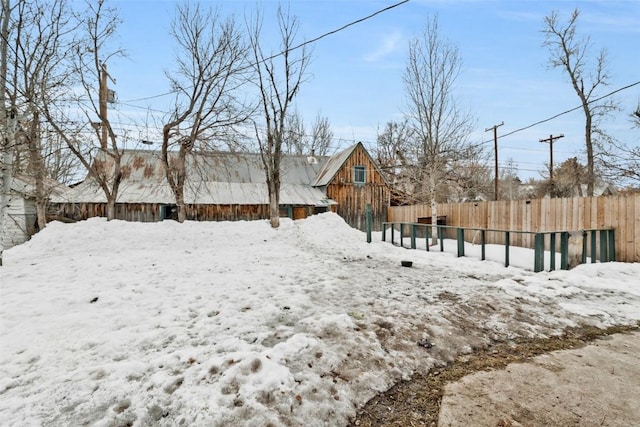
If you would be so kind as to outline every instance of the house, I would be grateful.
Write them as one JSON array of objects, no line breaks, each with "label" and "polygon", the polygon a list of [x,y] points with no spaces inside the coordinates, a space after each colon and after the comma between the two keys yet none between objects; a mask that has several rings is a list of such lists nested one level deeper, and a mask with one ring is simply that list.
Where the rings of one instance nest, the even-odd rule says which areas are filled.
[{"label": "house", "polygon": [[[384,178],[360,142],[335,156],[283,156],[281,165],[280,215],[294,219],[301,219],[313,214],[329,211],[337,212],[352,226],[363,229],[365,207],[367,203],[372,205],[374,222],[379,228],[385,218],[389,199],[389,191]],[[186,216],[188,220],[251,220],[269,218],[268,194],[265,175],[260,155],[255,153],[242,153],[217,152],[192,154],[187,157],[185,192]],[[166,180],[160,152],[144,150],[125,150],[121,160],[123,177],[116,202],[116,218],[131,221],[157,221],[175,218],[175,198]],[[106,197],[95,180],[90,176],[66,194],[52,200],[53,213],[77,220],[106,215]],[[104,169],[113,168],[113,162]]]},{"label": "house", "polygon": [[[10,186],[10,193],[7,216],[7,229],[3,234],[4,239],[2,248],[6,249],[22,243],[28,240],[37,230],[36,216],[35,181],[32,177],[21,174],[13,177]],[[56,196],[64,194],[68,188],[52,180],[46,179],[45,186],[49,194]]]}]

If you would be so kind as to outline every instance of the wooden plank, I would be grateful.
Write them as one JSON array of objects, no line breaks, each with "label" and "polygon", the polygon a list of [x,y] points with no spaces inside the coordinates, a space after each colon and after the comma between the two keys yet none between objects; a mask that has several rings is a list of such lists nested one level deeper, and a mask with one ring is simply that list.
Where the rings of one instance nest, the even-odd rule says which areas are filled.
[{"label": "wooden plank", "polygon": [[[633,198],[632,202],[634,207],[633,225],[634,231],[633,233],[634,237],[634,252],[633,262],[640,262],[640,194],[636,194],[629,196]],[[618,237],[616,235],[616,240]]]}]

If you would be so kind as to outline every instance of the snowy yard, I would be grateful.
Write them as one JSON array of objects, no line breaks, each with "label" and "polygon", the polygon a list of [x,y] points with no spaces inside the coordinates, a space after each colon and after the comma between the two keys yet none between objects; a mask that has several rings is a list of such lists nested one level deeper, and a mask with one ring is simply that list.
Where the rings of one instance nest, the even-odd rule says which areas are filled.
[{"label": "snowy yard", "polygon": [[[562,328],[583,323],[600,326],[634,323],[640,319],[640,264],[587,264],[573,270],[537,273],[475,258],[457,258],[454,254],[404,249],[380,242],[379,233],[369,245],[363,233],[349,228],[336,214],[324,214],[299,221],[283,220],[280,229],[272,230],[267,221],[211,223],[130,223],[98,219],[72,224],[52,223],[29,242],[5,252],[5,265],[0,268],[0,421],[1,425],[192,426],[344,426],[362,403],[416,371],[424,372],[496,339],[559,333]],[[413,268],[400,267],[400,260],[413,260]]]}]

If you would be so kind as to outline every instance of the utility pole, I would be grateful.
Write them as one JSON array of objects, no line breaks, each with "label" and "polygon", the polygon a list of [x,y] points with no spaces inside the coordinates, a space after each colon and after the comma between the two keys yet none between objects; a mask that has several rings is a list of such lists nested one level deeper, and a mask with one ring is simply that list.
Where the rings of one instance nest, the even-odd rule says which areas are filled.
[{"label": "utility pole", "polygon": [[557,136],[550,135],[549,138],[545,139],[540,139],[539,142],[548,143],[549,143],[550,151],[550,163],[549,167],[550,173],[550,183],[553,187],[553,142],[558,139],[565,137],[563,136],[565,135],[561,134]]},{"label": "utility pole", "polygon": [[102,63],[101,68],[99,86],[99,105],[101,136],[100,140],[102,149],[107,151],[108,143],[108,110],[107,103],[113,103],[113,100],[109,98],[109,92],[107,82],[108,77],[115,85],[115,79],[108,75],[106,63]]},{"label": "utility pole", "polygon": [[493,129],[494,141],[495,163],[494,193],[494,200],[498,201],[498,183],[499,179],[498,162],[498,145],[497,128],[504,125],[503,121],[499,124],[485,129],[485,133]]}]

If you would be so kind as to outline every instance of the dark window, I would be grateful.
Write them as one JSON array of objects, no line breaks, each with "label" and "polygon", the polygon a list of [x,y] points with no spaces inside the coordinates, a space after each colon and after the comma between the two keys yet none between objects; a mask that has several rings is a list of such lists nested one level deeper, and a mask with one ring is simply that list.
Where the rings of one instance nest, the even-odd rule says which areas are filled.
[{"label": "dark window", "polygon": [[354,166],[354,183],[358,184],[362,184],[366,183],[366,168],[365,166],[357,165],[359,166]]},{"label": "dark window", "polygon": [[176,205],[161,205],[161,219],[164,220],[168,219],[169,220],[178,220],[178,210]]}]

